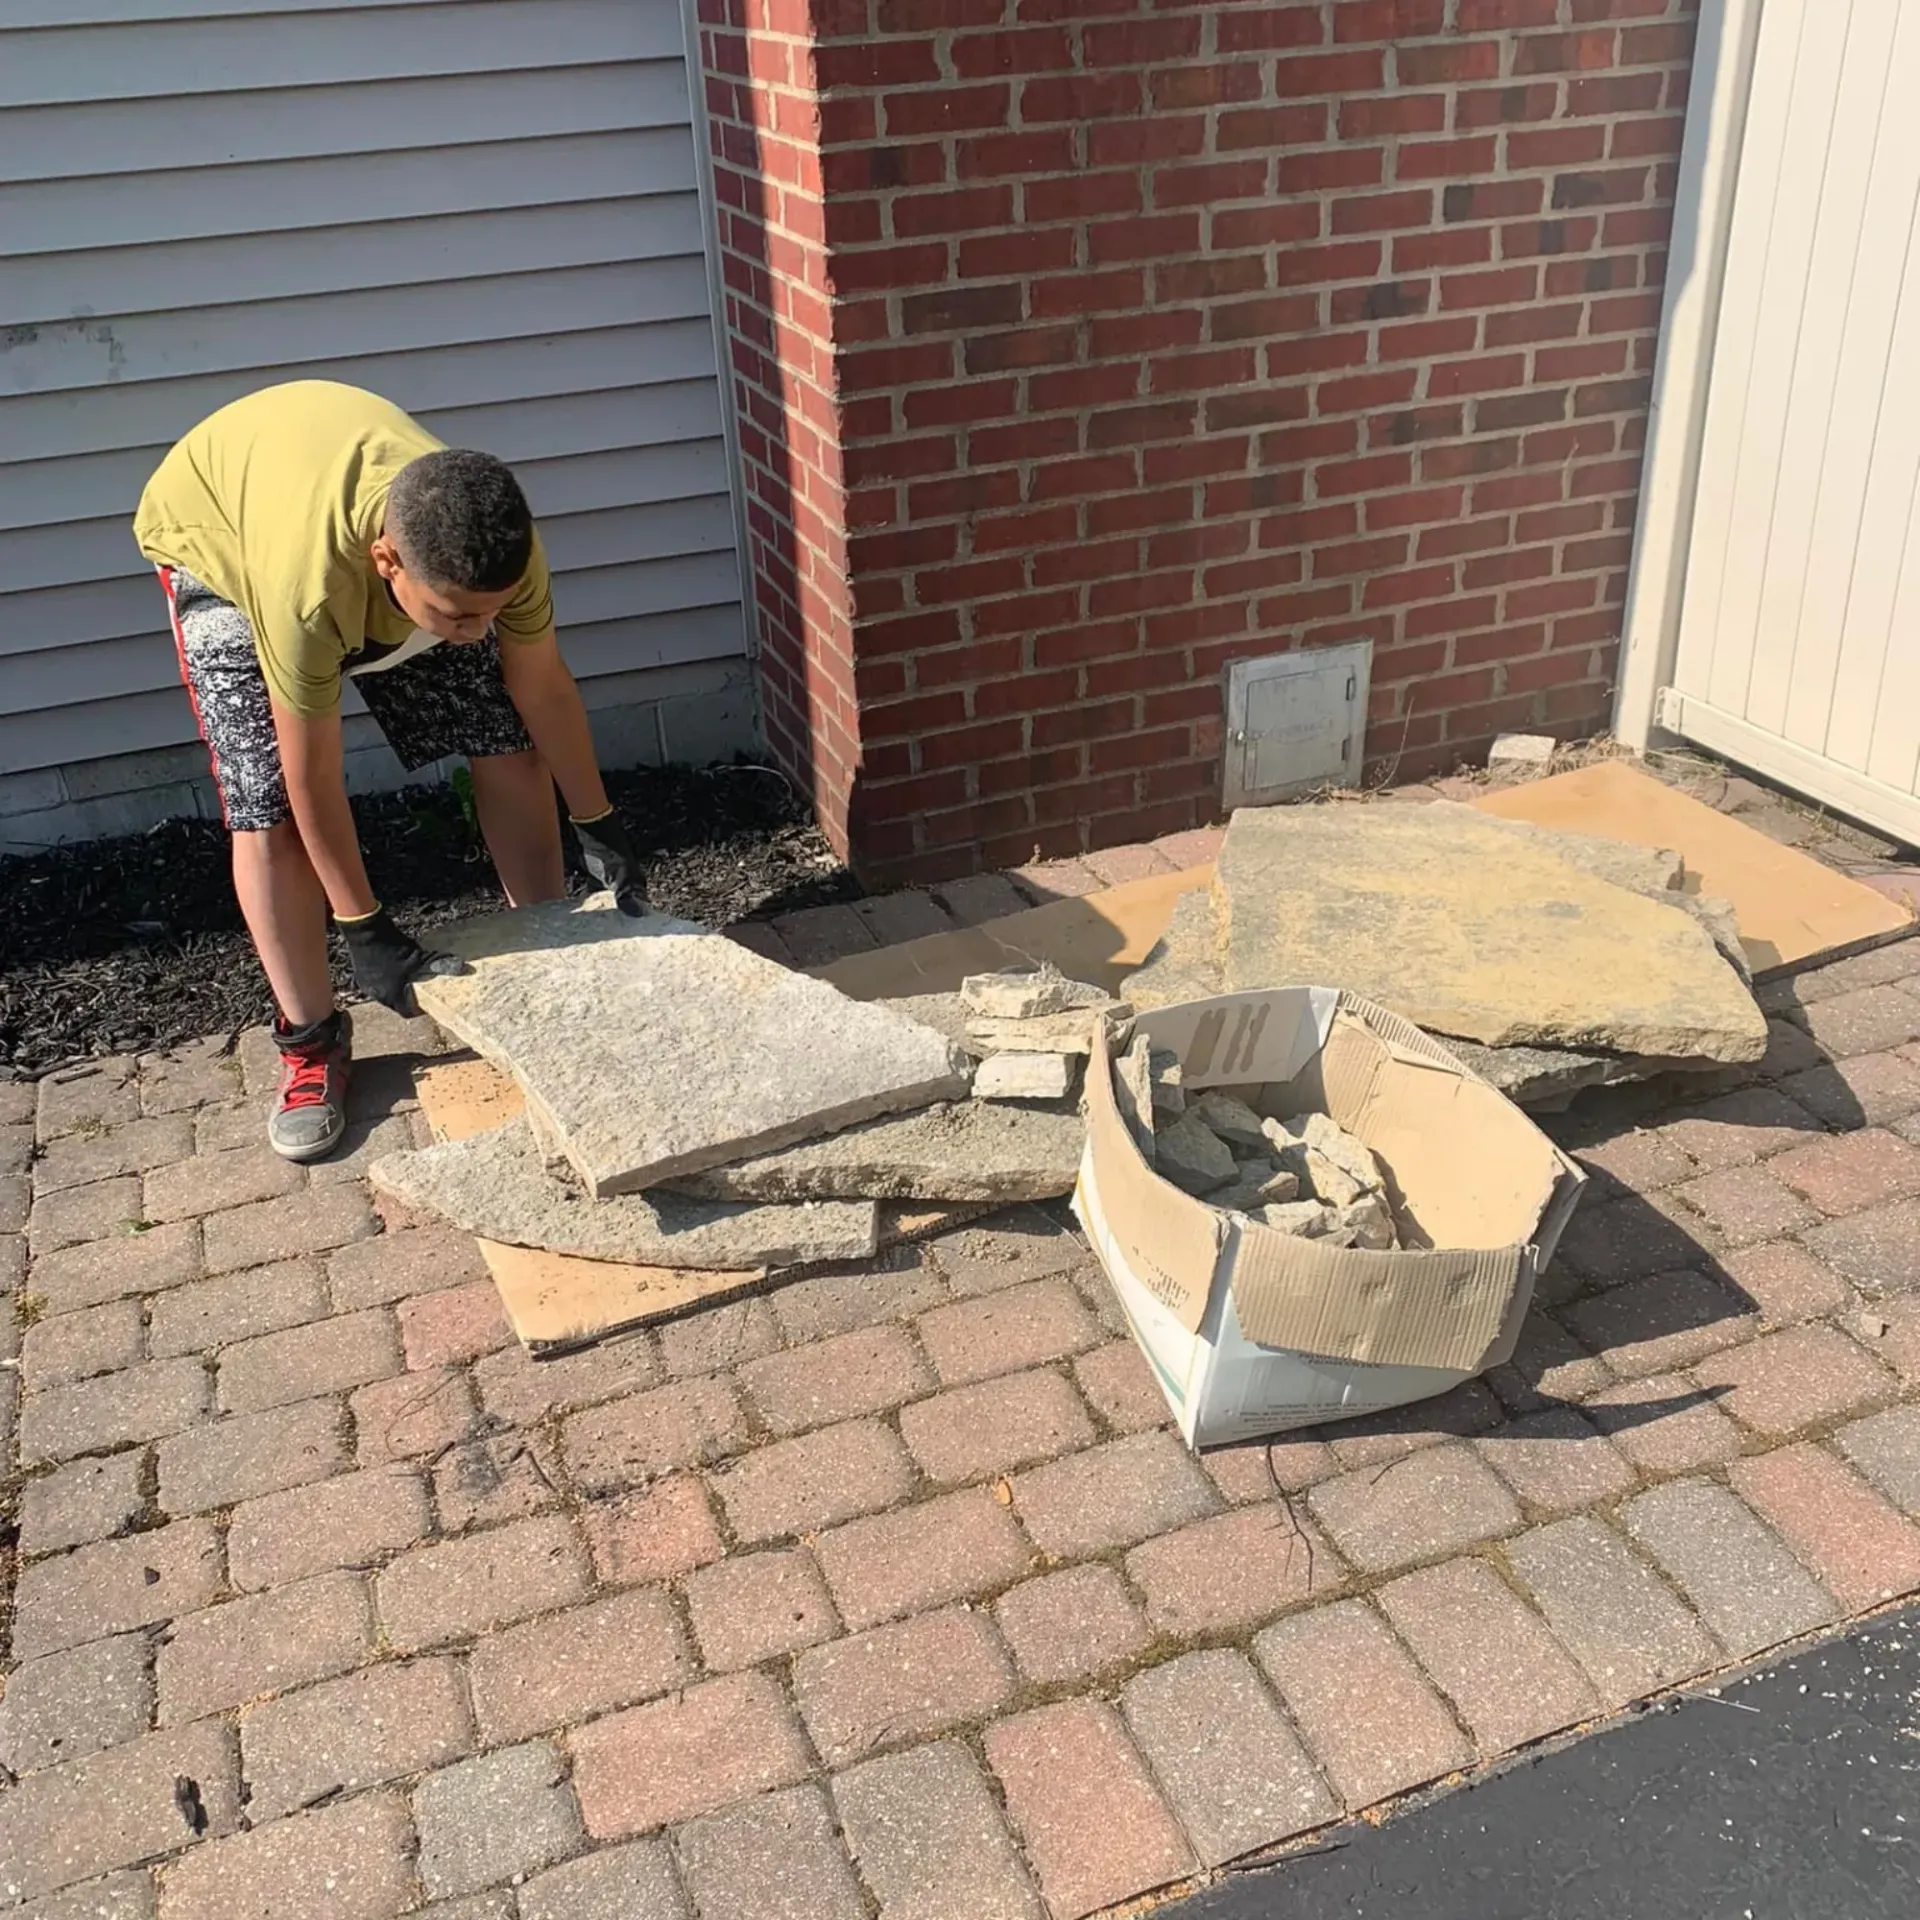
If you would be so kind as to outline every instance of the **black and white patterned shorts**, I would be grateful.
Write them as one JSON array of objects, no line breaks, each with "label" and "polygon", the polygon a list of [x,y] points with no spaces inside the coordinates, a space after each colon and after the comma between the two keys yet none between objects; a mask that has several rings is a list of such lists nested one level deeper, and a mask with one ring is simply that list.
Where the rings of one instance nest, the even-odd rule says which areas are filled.
[{"label": "black and white patterned shorts", "polygon": [[[269,696],[247,615],[181,568],[161,566],[181,670],[211,762],[227,825],[234,831],[263,831],[291,818]],[[409,772],[455,754],[471,759],[528,752],[533,744],[503,682],[497,637],[490,635],[477,643],[437,645],[377,672],[358,675],[353,681],[392,750]]]}]

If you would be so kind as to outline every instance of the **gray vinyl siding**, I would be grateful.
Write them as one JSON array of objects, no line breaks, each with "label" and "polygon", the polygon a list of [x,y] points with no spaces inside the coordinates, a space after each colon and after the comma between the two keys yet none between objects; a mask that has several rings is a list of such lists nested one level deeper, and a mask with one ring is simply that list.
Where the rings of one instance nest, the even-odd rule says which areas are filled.
[{"label": "gray vinyl siding", "polygon": [[364,385],[407,407],[449,442],[485,447],[515,463],[544,527],[565,649],[595,708],[643,696],[647,680],[745,652],[740,586],[679,0],[0,0],[0,774],[165,748],[194,738],[157,589],[127,530],[142,484],[172,439],[218,405],[263,385],[316,375]]}]

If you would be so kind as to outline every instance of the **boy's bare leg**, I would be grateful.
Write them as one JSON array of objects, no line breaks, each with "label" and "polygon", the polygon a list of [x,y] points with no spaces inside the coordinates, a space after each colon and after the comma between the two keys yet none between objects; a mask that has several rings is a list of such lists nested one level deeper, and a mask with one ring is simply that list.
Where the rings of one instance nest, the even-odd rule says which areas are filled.
[{"label": "boy's bare leg", "polygon": [[335,1008],[327,955],[327,900],[292,819],[265,830],[232,833],[233,874],[241,911],[283,1017],[290,1027],[301,1028],[326,1018]]},{"label": "boy's bare leg", "polygon": [[484,838],[509,903],[517,907],[563,897],[566,890],[563,850],[554,785],[546,765],[535,750],[515,754],[477,757],[470,761],[475,804]]}]

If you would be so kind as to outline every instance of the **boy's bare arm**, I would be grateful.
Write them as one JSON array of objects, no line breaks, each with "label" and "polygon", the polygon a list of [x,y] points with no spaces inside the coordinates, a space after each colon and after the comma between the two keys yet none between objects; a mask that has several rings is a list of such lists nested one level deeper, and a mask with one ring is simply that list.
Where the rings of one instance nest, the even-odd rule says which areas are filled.
[{"label": "boy's bare arm", "polygon": [[341,719],[338,711],[322,715],[297,715],[274,699],[272,709],[289,803],[310,861],[337,919],[355,919],[371,913],[377,904],[366,873],[345,785]]},{"label": "boy's bare arm", "polygon": [[576,820],[592,820],[606,813],[610,805],[601,776],[584,707],[576,684],[561,655],[553,628],[536,641],[502,641],[500,651],[504,682],[534,744],[558,786],[570,815]]}]

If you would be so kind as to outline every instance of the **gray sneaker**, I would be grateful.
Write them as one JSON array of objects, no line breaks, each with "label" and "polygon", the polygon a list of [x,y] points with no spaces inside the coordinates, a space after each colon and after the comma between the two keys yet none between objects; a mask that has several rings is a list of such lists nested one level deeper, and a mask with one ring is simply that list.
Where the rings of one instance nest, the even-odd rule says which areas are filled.
[{"label": "gray sneaker", "polygon": [[308,1027],[294,1030],[276,1019],[275,1040],[283,1059],[277,1100],[267,1126],[271,1149],[289,1161],[304,1163],[323,1159],[337,1147],[345,1132],[351,1037],[350,1019],[343,1009]]}]

